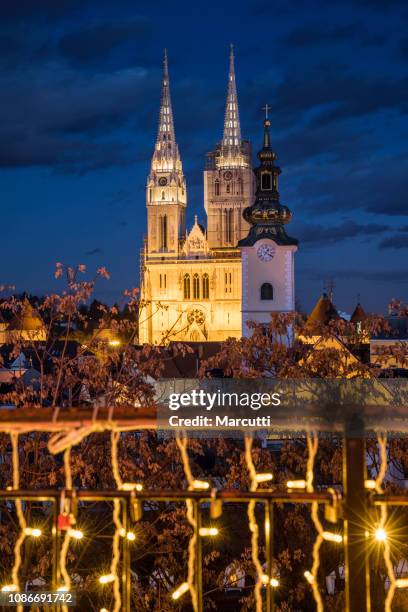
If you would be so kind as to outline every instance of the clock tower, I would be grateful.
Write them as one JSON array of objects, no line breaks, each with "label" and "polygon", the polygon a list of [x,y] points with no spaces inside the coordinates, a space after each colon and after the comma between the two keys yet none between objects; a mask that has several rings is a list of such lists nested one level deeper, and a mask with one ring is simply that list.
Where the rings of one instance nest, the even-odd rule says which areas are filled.
[{"label": "clock tower", "polygon": [[244,210],[243,217],[250,227],[247,236],[238,242],[242,257],[242,336],[251,335],[247,323],[253,321],[260,323],[269,323],[271,312],[289,312],[295,309],[294,271],[294,256],[298,247],[298,241],[287,234],[284,226],[292,219],[292,214],[288,207],[281,204],[278,188],[279,177],[281,170],[275,163],[277,157],[271,148],[269,128],[268,107],[266,107],[266,117],[264,121],[264,132],[263,147],[257,155],[260,164],[254,171],[256,179],[256,187],[255,202]]},{"label": "clock tower", "polygon": [[175,135],[169,80],[167,53],[165,52],[163,64],[163,72],[162,91],[157,139],[152,159],[150,172],[148,177],[146,193],[146,201],[148,216],[148,233],[147,248],[149,256],[156,256],[161,259],[174,258],[179,254],[186,230],[185,219],[187,200],[186,183],[182,168],[182,164]]}]

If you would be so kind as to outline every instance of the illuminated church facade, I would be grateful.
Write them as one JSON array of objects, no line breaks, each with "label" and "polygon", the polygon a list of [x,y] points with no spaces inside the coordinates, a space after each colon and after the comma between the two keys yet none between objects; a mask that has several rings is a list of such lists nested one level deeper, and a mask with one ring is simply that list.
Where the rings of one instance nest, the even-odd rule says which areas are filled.
[{"label": "illuminated church facade", "polygon": [[268,322],[271,311],[287,312],[294,309],[294,256],[298,242],[287,235],[283,225],[292,218],[289,209],[279,203],[278,180],[280,169],[274,164],[276,157],[270,146],[268,117],[264,122],[264,144],[258,155],[260,166],[253,170],[250,144],[241,137],[233,51],[231,47],[223,139],[207,157],[204,173],[204,206],[207,218],[206,229],[196,221],[189,231],[186,227],[187,187],[175,134],[170,92],[167,54],[164,59],[162,92],[158,133],[146,187],[147,235],[141,261],[141,293],[139,317],[139,342],[165,344],[171,341],[189,341],[195,342],[222,341],[230,337],[240,337],[249,333],[246,321]]}]

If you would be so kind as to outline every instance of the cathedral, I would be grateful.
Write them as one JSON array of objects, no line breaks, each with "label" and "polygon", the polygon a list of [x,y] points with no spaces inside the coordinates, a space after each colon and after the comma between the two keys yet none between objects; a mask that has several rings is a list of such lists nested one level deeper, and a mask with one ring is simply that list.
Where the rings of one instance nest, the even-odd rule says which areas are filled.
[{"label": "cathedral", "polygon": [[278,187],[280,171],[270,141],[270,125],[267,106],[263,135],[263,145],[257,156],[260,164],[253,170],[250,143],[241,136],[233,50],[231,46],[223,138],[207,156],[204,174],[204,206],[207,218],[207,228],[200,225],[196,218],[191,229],[186,229],[187,187],[175,134],[170,92],[167,53],[164,57],[162,91],[157,138],[146,186],[147,236],[141,256],[141,293],[139,319],[139,341],[143,343],[166,344],[171,341],[210,342],[249,335],[248,321],[268,322],[271,312],[291,312],[294,308],[294,256],[299,242],[287,234],[285,226],[291,219],[292,212],[280,202]]}]

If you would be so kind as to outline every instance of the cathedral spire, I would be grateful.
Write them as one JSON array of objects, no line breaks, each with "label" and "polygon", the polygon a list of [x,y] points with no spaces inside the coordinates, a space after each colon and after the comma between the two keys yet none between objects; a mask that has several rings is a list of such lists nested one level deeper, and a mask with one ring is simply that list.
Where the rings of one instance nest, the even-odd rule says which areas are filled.
[{"label": "cathedral spire", "polygon": [[163,68],[162,89],[158,131],[154,155],[153,154],[152,167],[156,170],[181,170],[181,163],[178,148],[176,141],[170,91],[168,66],[167,49],[164,50]]},{"label": "cathedral spire", "polygon": [[233,46],[231,43],[230,54],[230,58],[227,95],[224,125],[224,130],[222,144],[223,148],[232,152],[235,149],[241,145],[241,135],[236,84],[234,60],[234,51]]}]

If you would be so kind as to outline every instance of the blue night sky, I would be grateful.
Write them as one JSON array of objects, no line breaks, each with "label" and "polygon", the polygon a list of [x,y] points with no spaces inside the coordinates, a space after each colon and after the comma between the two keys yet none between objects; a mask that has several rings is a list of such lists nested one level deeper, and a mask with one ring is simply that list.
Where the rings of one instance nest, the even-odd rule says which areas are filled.
[{"label": "blue night sky", "polygon": [[272,141],[282,168],[281,199],[295,214],[288,231],[301,242],[297,258],[297,296],[303,309],[311,309],[329,277],[335,279],[335,299],[338,309],[351,311],[359,295],[366,310],[384,311],[391,297],[408,300],[408,7],[406,0],[305,1],[185,2],[140,2],[120,0],[2,0],[0,10],[0,187],[2,231],[1,283],[15,284],[17,290],[41,294],[59,286],[53,279],[54,262],[85,263],[91,271],[104,264],[111,273],[111,281],[101,281],[99,297],[113,302],[124,288],[139,285],[139,250],[146,225],[145,184],[156,133],[160,96],[162,51],[168,47],[175,128],[187,179],[189,225],[195,213],[204,222],[202,175],[205,154],[221,138],[227,80],[229,43],[234,42],[242,133],[258,151],[262,137],[262,108],[267,101],[272,107]]}]

